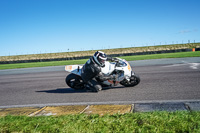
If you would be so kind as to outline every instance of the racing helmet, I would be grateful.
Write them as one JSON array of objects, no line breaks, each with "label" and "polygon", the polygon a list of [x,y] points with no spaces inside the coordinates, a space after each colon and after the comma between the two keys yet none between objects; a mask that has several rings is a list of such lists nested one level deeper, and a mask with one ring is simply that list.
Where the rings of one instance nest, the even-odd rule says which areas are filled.
[{"label": "racing helmet", "polygon": [[95,52],[95,54],[93,56],[93,57],[95,61],[99,66],[104,67],[105,65],[105,61],[107,60],[107,56],[104,52],[100,51],[99,51]]}]

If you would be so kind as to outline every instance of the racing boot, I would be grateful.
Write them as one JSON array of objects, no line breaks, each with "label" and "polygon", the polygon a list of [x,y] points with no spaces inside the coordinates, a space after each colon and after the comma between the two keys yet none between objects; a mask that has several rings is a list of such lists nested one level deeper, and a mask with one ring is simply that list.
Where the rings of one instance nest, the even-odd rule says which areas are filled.
[{"label": "racing boot", "polygon": [[102,86],[95,80],[91,80],[87,82],[86,86],[86,90],[88,90],[92,92],[97,92],[101,90],[102,90]]}]

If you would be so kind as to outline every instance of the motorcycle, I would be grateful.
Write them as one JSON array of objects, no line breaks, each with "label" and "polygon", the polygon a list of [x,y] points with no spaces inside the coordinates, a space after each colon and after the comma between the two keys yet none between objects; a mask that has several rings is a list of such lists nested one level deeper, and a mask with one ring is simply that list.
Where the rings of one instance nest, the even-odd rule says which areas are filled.
[{"label": "motorcycle", "polygon": [[[112,87],[116,86],[120,84],[126,87],[132,87],[138,85],[140,82],[140,77],[133,72],[131,67],[129,63],[125,60],[120,58],[114,58],[117,59],[115,62],[111,62],[107,61],[105,63],[105,67],[102,68],[102,73],[106,75],[111,75],[115,78],[108,80],[102,81],[97,82],[103,87]],[[81,72],[82,66],[80,65],[69,65],[65,66],[65,71],[70,72],[70,73],[66,78],[65,80],[67,85],[71,88],[81,90],[79,89],[84,89],[86,85],[82,79],[81,76]],[[98,81],[98,79],[96,80]]]}]

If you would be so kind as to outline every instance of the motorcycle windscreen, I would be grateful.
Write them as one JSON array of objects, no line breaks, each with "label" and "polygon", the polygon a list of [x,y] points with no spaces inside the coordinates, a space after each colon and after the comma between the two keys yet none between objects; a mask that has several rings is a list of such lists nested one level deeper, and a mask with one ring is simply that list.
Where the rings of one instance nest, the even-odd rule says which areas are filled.
[{"label": "motorcycle windscreen", "polygon": [[81,70],[82,66],[78,65],[68,65],[66,66],[65,67],[65,71],[73,73],[79,75],[81,74]]}]

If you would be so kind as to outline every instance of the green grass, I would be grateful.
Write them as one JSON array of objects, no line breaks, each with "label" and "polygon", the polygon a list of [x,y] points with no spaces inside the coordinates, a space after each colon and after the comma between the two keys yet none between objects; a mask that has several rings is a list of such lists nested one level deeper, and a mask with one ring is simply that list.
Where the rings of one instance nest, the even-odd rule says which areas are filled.
[{"label": "green grass", "polygon": [[50,132],[54,133],[58,132],[73,133],[91,133],[96,132],[94,133],[122,132],[135,133],[133,132],[141,133],[150,133],[154,132],[163,133],[171,133],[175,132],[180,133],[195,133],[200,132],[200,112],[179,111],[175,112],[166,112],[161,111],[161,112],[136,113],[129,113],[121,115],[119,114],[101,116],[97,115],[90,115],[80,114],[76,115],[56,116],[42,116],[38,117],[16,116],[10,116],[0,117],[0,132],[4,133],[15,132]]},{"label": "green grass", "polygon": [[128,61],[137,60],[143,60],[154,59],[169,58],[177,58],[192,57],[200,57],[200,51],[195,51],[197,52],[181,52],[173,53],[157,54],[144,55],[132,56],[124,56],[120,58],[122,58]]},{"label": "green grass", "polygon": [[[42,62],[28,63],[23,63],[7,64],[0,64],[0,69],[9,69],[22,68],[39,67],[52,66],[67,65],[80,64],[84,64],[87,60],[88,59],[84,59],[80,60],[75,60],[59,61]],[[200,51],[195,51],[197,52],[179,52],[175,53],[159,54],[144,55],[130,56],[123,56],[119,58],[122,58],[128,60],[126,61],[141,60],[153,59],[168,58],[173,58],[190,57],[200,57]]]},{"label": "green grass", "polygon": [[80,60],[72,60],[62,61],[58,61],[42,62],[27,63],[23,63],[7,64],[0,64],[0,69],[11,69],[20,68],[24,68],[39,67],[54,66],[66,65],[77,64],[84,64],[87,60],[88,59],[84,59]]}]

